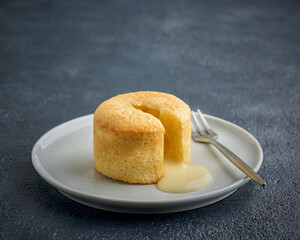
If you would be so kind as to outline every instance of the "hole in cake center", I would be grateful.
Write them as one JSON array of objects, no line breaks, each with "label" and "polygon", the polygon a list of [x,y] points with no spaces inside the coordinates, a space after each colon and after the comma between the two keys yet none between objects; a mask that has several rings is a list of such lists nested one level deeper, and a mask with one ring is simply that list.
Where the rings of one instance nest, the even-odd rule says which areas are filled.
[{"label": "hole in cake center", "polygon": [[160,111],[144,106],[134,106],[134,108],[135,108],[142,111],[146,113],[148,113],[159,119],[160,113]]},{"label": "hole in cake center", "polygon": [[[155,109],[150,108],[146,106],[136,106],[134,105],[133,107],[146,113],[150,114],[160,120],[160,111]],[[168,155],[168,154],[170,151],[170,140],[167,134],[166,135],[167,131],[166,127],[163,123],[164,129],[165,127],[164,142],[164,156]]]}]

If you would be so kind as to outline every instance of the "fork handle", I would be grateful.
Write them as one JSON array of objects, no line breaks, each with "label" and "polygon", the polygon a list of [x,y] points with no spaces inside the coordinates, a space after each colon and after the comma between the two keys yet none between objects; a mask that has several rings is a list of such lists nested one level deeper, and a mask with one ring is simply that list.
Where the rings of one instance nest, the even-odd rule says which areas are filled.
[{"label": "fork handle", "polygon": [[208,142],[212,144],[221,152],[236,166],[248,176],[253,180],[259,184],[263,186],[266,186],[266,182],[249,166],[236,155],[223,145],[217,141],[212,139]]}]

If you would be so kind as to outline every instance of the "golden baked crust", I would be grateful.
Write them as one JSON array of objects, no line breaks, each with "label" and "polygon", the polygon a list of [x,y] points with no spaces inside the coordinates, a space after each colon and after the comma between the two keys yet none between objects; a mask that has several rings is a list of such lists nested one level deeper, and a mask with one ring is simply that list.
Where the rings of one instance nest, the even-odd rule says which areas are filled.
[{"label": "golden baked crust", "polygon": [[96,169],[103,174],[111,178],[132,183],[156,183],[164,174],[164,156],[188,164],[190,160],[191,131],[190,122],[191,113],[188,105],[178,98],[170,94],[149,91],[147,92],[136,92],[119,95],[105,101],[97,108],[94,114],[94,157]]}]

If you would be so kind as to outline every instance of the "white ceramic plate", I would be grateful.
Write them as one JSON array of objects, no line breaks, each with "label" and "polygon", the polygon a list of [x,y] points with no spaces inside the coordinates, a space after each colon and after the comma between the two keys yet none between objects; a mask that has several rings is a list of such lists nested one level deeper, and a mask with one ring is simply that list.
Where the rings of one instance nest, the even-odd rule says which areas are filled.
[{"label": "white ceramic plate", "polygon": [[[93,115],[88,115],[64,123],[56,127],[49,131],[40,138],[35,145],[32,152],[32,161],[35,168],[41,177],[67,197],[78,202],[92,207],[116,212],[137,213],[164,213],[184,211],[201,207],[214,203],[223,199],[230,195],[240,187],[246,183],[249,179],[212,146],[204,144],[192,142],[191,163],[201,165],[210,170],[214,177],[214,182],[211,186],[204,190],[195,192],[176,194],[163,192],[157,189],[155,184],[149,185],[128,184],[107,178],[100,174],[94,169],[93,160],[93,134]],[[219,136],[218,140],[238,155],[249,165],[257,172],[262,164],[263,156],[262,150],[258,142],[253,136],[243,129],[227,121],[214,117],[206,115],[208,121],[212,128],[218,132]]]}]

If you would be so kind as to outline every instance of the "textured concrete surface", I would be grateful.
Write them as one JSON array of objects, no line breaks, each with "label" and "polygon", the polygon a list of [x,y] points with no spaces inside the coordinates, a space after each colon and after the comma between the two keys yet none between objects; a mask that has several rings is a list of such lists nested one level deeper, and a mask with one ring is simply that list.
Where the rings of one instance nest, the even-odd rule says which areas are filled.
[{"label": "textured concrete surface", "polygon": [[[0,149],[1,153],[0,172],[0,239],[8,239],[300,239],[299,176],[300,68],[300,2],[286,1],[138,1],[0,1]],[[172,93],[183,99],[193,108],[201,108],[204,112],[233,122],[248,130],[258,139],[264,149],[264,162],[260,172],[269,184],[265,190],[250,181],[229,198],[208,207],[182,213],[159,215],[132,215],[112,213],[94,209],[81,205],[66,198],[45,182],[35,171],[31,163],[31,150],[37,139],[50,128],[73,118],[92,113],[100,102],[116,94],[138,90],[154,90]]]}]

